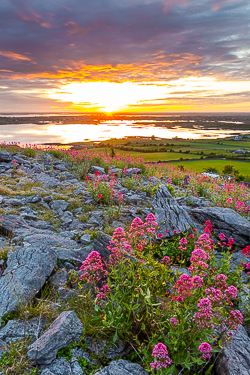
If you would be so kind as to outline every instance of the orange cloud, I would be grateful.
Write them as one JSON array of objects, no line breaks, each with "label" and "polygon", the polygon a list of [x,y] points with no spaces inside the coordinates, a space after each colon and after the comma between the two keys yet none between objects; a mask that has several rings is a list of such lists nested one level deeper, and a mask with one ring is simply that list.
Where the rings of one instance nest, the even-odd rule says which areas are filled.
[{"label": "orange cloud", "polygon": [[66,80],[70,81],[74,80],[95,81],[103,81],[124,82],[129,80],[138,82],[147,81],[154,81],[164,79],[164,80],[180,74],[184,68],[185,75],[197,76],[198,74],[195,67],[203,61],[203,57],[194,55],[190,53],[184,54],[171,54],[166,57],[164,62],[162,55],[160,60],[156,57],[151,63],[142,63],[120,64],[113,66],[111,64],[101,65],[89,65],[82,62],[78,63],[71,60],[66,60],[60,59],[59,61],[63,63],[66,68],[62,69],[58,66],[52,66],[54,73],[47,71],[39,73],[23,74],[14,74],[8,78],[13,80],[22,78],[25,79],[40,78]]},{"label": "orange cloud", "polygon": [[68,31],[68,35],[79,34],[83,35],[88,33],[91,29],[90,27],[80,26],[77,22],[71,21],[68,22],[64,24],[68,27],[67,33]]},{"label": "orange cloud", "polygon": [[20,60],[31,61],[31,59],[26,56],[22,55],[9,51],[0,51],[0,55],[11,59],[14,60]]},{"label": "orange cloud", "polygon": [[19,11],[19,17],[24,21],[29,21],[37,23],[41,26],[45,28],[49,28],[49,29],[53,27],[49,22],[43,22],[41,21],[42,17],[43,16],[39,14],[34,11],[29,7],[28,6],[26,12],[22,11]]}]

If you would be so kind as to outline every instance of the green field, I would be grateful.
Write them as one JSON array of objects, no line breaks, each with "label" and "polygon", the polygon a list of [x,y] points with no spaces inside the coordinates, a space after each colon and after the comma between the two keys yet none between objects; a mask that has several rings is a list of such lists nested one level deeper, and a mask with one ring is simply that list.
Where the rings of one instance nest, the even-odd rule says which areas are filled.
[{"label": "green field", "polygon": [[177,162],[170,162],[170,164],[177,165],[182,164],[186,169],[195,170],[198,172],[204,172],[207,168],[212,167],[217,169],[219,173],[220,173],[224,165],[229,164],[234,166],[234,168],[239,170],[244,176],[249,176],[250,178],[250,163],[246,162],[231,161],[225,160],[202,160],[198,161],[182,161],[181,163]]},{"label": "green field", "polygon": [[[197,155],[193,154],[188,154],[173,152],[159,152],[145,153],[135,151],[121,150],[117,149],[115,150],[116,154],[121,154],[130,155],[131,157],[138,158],[138,157],[143,158],[146,162],[149,161],[149,162],[154,161],[161,161],[178,160],[182,158],[185,159],[193,159],[197,158]],[[98,148],[92,150],[96,150],[99,152],[104,152],[108,154],[110,153],[110,149],[108,148]]]},{"label": "green field", "polygon": [[[210,167],[216,168],[219,174],[225,165],[229,164],[233,165],[235,169],[239,170],[246,180],[250,182],[250,139],[246,138],[240,141],[234,141],[233,138],[215,139],[204,139],[194,140],[173,138],[175,139],[164,139],[135,137],[130,137],[122,139],[111,139],[106,141],[100,142],[98,146],[95,142],[90,142],[85,145],[93,151],[104,152],[109,155],[113,147],[116,154],[124,154],[136,158],[141,157],[147,162],[169,162],[178,165],[182,165],[188,169],[194,169],[201,173]],[[245,154],[235,153],[236,150],[245,150],[249,152]]]}]

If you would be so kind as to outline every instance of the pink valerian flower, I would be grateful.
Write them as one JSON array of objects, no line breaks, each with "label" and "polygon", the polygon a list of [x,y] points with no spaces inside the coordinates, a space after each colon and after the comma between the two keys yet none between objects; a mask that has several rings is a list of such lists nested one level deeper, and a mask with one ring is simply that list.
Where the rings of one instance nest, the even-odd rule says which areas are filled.
[{"label": "pink valerian flower", "polygon": [[204,229],[204,233],[211,233],[213,229],[213,228],[210,221],[209,220],[205,222]]},{"label": "pink valerian flower", "polygon": [[84,273],[80,276],[80,280],[82,280],[91,283],[96,283],[103,277],[107,276],[107,273],[105,269],[99,253],[95,251],[91,252],[83,263],[80,269]]},{"label": "pink valerian flower", "polygon": [[203,353],[202,357],[206,359],[208,359],[212,356],[210,354],[212,350],[212,348],[210,344],[206,342],[202,343],[199,347],[200,352]]},{"label": "pink valerian flower", "polygon": [[178,324],[179,320],[178,321],[175,317],[171,317],[173,318],[170,318],[170,322],[174,325]]},{"label": "pink valerian flower", "polygon": [[160,240],[163,236],[163,234],[161,233],[160,234],[159,232],[158,237]]},{"label": "pink valerian flower", "polygon": [[212,324],[213,315],[212,310],[212,306],[211,301],[207,298],[202,298],[204,299],[200,299],[197,305],[199,309],[199,311],[194,315],[193,320],[196,324],[199,329],[202,329],[211,328]]},{"label": "pink valerian flower", "polygon": [[230,316],[227,318],[226,323],[226,324],[229,328],[230,329],[234,330],[238,330],[238,326],[242,324],[243,322],[244,317],[243,316],[239,310],[231,310],[230,312]]},{"label": "pink valerian flower", "polygon": [[18,160],[14,159],[12,160],[12,164],[15,164],[17,161]]},{"label": "pink valerian flower", "polygon": [[121,227],[117,227],[114,232],[111,240],[109,245],[107,247],[108,250],[112,253],[110,257],[111,263],[113,264],[120,259],[124,257],[124,253],[131,253],[132,249],[132,247],[128,241],[127,241],[125,232],[123,228]]},{"label": "pink valerian flower", "polygon": [[167,180],[168,185],[169,184],[172,184],[172,178],[170,176]]},{"label": "pink valerian flower", "polygon": [[194,276],[193,279],[193,283],[195,287],[202,288],[203,284],[203,279],[199,276]]},{"label": "pink valerian flower", "polygon": [[103,196],[100,192],[98,195],[98,201],[100,201],[103,197]]},{"label": "pink valerian flower", "polygon": [[132,221],[131,226],[129,232],[129,238],[135,238],[141,236],[142,236],[146,233],[145,232],[143,228],[144,228],[144,224],[142,220],[138,217],[137,217]]},{"label": "pink valerian flower", "polygon": [[236,299],[238,294],[238,292],[237,288],[232,285],[230,286],[225,290],[226,294],[228,294],[231,298]]},{"label": "pink valerian flower", "polygon": [[203,283],[203,279],[201,277],[197,276],[196,275],[193,279],[191,276],[187,275],[183,274],[185,275],[181,275],[179,279],[176,283],[174,287],[176,291],[175,295],[173,297],[176,301],[181,302],[185,299],[191,294],[192,290],[198,288],[202,287]]},{"label": "pink valerian flower", "polygon": [[168,268],[169,266],[171,262],[171,261],[170,257],[166,256],[164,256],[161,262],[163,264],[167,266]]},{"label": "pink valerian flower", "polygon": [[123,201],[123,194],[120,192],[119,191],[117,200],[119,203]]},{"label": "pink valerian flower", "polygon": [[245,247],[247,248],[242,249],[242,254],[247,255],[248,255],[249,252],[250,254],[250,246],[249,245]]},{"label": "pink valerian flower", "polygon": [[179,241],[179,245],[183,246],[181,245],[187,245],[188,243],[186,239],[187,238],[183,238]]},{"label": "pink valerian flower", "polygon": [[232,239],[231,237],[227,239],[229,240],[226,242],[228,242],[227,245],[228,247],[232,247],[232,246],[234,243],[233,237]]},{"label": "pink valerian flower", "polygon": [[204,249],[196,248],[192,253],[192,255],[190,259],[191,263],[201,261],[206,261],[210,259],[210,255],[203,250]]},{"label": "pink valerian flower", "polygon": [[108,285],[106,283],[99,292],[96,297],[97,301],[97,303],[100,303],[101,301],[106,299],[107,297],[108,292],[109,294],[110,289]]},{"label": "pink valerian flower", "polygon": [[155,217],[152,213],[150,214],[146,217],[146,223],[144,225],[146,228],[147,233],[152,234],[156,233],[155,232],[155,227],[157,227],[158,223],[157,224],[156,219]]},{"label": "pink valerian flower", "polygon": [[154,358],[158,358],[158,360],[156,360],[152,363],[150,363],[151,369],[160,370],[158,369],[165,368],[171,365],[172,361],[169,357],[168,355],[168,351],[165,345],[161,343],[158,343],[154,348],[152,354],[152,355]]},{"label": "pink valerian flower", "polygon": [[223,274],[219,274],[219,275],[215,277],[214,282],[214,283],[216,286],[221,288],[222,289],[226,289],[227,287],[227,277]]},{"label": "pink valerian flower", "polygon": [[225,241],[225,237],[226,238],[224,234],[222,233],[219,234],[219,238],[221,241]]}]

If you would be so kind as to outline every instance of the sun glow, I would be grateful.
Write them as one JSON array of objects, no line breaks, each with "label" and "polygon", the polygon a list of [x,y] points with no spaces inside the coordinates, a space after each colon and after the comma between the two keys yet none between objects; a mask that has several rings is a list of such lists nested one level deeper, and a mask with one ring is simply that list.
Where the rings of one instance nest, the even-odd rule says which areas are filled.
[{"label": "sun glow", "polygon": [[[135,108],[139,109],[145,106],[149,106],[153,107],[171,105],[173,100],[179,99],[204,98],[208,99],[220,95],[248,91],[249,85],[249,81],[218,81],[212,77],[188,77],[177,80],[165,82],[145,82],[143,83],[129,82],[118,83],[114,82],[77,82],[67,83],[59,89],[48,90],[44,96],[64,102],[72,103],[75,108],[87,110],[107,112],[124,111],[131,110]],[[182,103],[183,109],[186,107]],[[181,110],[181,102],[180,106],[179,110]]]}]

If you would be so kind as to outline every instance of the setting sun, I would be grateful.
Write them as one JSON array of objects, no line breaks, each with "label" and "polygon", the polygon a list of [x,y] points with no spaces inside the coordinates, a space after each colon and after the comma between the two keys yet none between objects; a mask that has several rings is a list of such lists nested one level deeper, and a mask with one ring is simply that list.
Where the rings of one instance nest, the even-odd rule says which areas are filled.
[{"label": "setting sun", "polygon": [[200,100],[205,99],[219,107],[219,103],[214,104],[215,95],[226,95],[248,90],[249,85],[249,81],[218,81],[212,77],[187,77],[181,79],[164,82],[145,82],[143,83],[129,82],[118,83],[114,82],[76,82],[64,84],[60,89],[52,89],[41,95],[57,100],[71,103],[76,108],[81,110],[99,111],[109,113],[118,111],[141,110],[156,110],[156,108],[162,110],[167,106],[180,110],[190,109],[190,103],[188,102],[191,98],[195,98],[199,95]]}]

